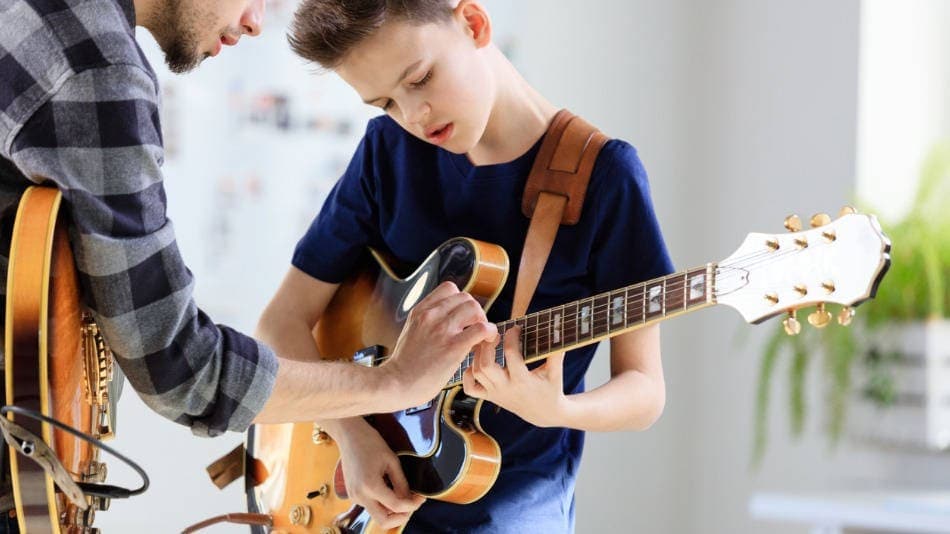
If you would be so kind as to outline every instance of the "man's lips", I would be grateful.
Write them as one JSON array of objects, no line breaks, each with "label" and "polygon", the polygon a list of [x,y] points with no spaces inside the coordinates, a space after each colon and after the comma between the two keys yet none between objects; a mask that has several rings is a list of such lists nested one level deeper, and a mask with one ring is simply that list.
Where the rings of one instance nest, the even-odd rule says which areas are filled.
[{"label": "man's lips", "polygon": [[235,37],[229,34],[225,34],[220,37],[218,42],[216,42],[212,50],[208,55],[212,57],[219,55],[224,45],[225,46],[232,46],[236,45],[239,41],[241,37]]}]

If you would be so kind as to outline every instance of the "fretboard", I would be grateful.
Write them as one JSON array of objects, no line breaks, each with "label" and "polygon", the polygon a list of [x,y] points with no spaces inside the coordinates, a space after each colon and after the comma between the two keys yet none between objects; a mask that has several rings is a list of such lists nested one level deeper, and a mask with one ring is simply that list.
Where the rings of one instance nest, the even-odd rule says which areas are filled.
[{"label": "fretboard", "polygon": [[[687,270],[568,303],[497,324],[501,340],[496,349],[495,359],[500,365],[505,366],[503,348],[506,332],[516,326],[521,326],[522,352],[527,362],[543,359],[552,354],[574,349],[678,315],[715,304],[712,290],[715,264],[708,264],[703,267]],[[446,387],[459,385],[465,370],[472,365],[475,353],[469,353]]]}]

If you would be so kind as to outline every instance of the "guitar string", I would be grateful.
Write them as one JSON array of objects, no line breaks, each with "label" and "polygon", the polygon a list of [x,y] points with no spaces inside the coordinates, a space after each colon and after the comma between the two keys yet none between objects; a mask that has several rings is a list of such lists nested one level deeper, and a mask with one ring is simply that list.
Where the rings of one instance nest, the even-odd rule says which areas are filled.
[{"label": "guitar string", "polygon": [[[607,298],[605,305],[594,305],[591,310],[591,340],[597,326],[604,321],[595,317],[611,306],[611,297],[618,295],[622,292],[627,293],[626,298],[640,298],[647,294],[647,288],[663,287],[663,282],[642,282],[634,285],[578,300],[572,303],[536,312],[511,320],[504,321],[496,324],[500,329],[501,340],[496,348],[496,363],[504,365],[503,343],[504,333],[520,322],[526,322],[532,317],[536,318],[545,313],[551,313],[553,309],[569,307],[589,300],[592,304],[595,300]],[[777,261],[786,255],[809,251],[808,247],[777,251],[772,250],[760,251],[735,258],[730,261],[715,265],[719,269],[727,268],[727,271],[716,276],[717,283],[724,281],[733,281],[734,277],[743,275],[736,266],[741,264],[741,269],[748,269]],[[705,275],[705,267],[694,268],[660,278],[667,281],[664,293],[676,292],[686,289],[690,280],[680,280],[692,272]],[[522,329],[523,355],[527,353],[527,337],[541,331],[549,331],[553,321],[549,320]],[[576,328],[579,321],[576,315],[567,314],[562,325],[572,324],[575,328],[575,337],[572,343],[583,342],[583,338],[576,335]],[[470,365],[475,355],[474,350],[465,356],[465,361],[454,375],[459,375]],[[651,318],[648,312],[639,322]],[[387,361],[388,357],[380,357],[379,362]],[[627,320],[623,329],[629,327],[631,323]],[[652,316],[664,315],[661,311]],[[539,339],[533,344],[537,347]],[[608,328],[604,333],[610,333]],[[635,327],[637,321],[632,322]]]}]

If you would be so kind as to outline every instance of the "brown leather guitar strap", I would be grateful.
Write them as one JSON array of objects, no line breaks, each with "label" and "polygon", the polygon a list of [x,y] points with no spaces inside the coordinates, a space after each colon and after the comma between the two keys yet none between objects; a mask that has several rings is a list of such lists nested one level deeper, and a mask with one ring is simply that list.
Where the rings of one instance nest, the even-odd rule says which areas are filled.
[{"label": "brown leather guitar strap", "polygon": [[581,118],[562,108],[553,118],[535,160],[527,181],[522,200],[522,212],[531,219],[520,261],[512,309],[512,319],[524,315],[539,282],[541,274],[548,259],[559,225],[575,225],[579,221],[589,180],[599,152],[608,139],[605,135]]}]

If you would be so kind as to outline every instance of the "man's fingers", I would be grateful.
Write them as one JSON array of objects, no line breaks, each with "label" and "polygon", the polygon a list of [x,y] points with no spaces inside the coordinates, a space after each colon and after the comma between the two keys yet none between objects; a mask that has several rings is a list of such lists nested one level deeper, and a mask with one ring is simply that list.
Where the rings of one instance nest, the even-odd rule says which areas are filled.
[{"label": "man's fingers", "polygon": [[418,302],[417,307],[421,306],[424,308],[431,306],[449,296],[460,292],[457,286],[451,282],[442,282],[422,299]]},{"label": "man's fingers", "polygon": [[483,342],[491,342],[497,339],[498,332],[495,324],[487,321],[481,321],[469,325],[453,338],[453,346],[460,350],[467,351],[479,344]]},{"label": "man's fingers", "polygon": [[446,300],[447,304],[451,304],[451,308],[447,310],[444,318],[453,329],[463,329],[475,323],[487,320],[485,313],[481,305],[470,295],[466,293],[461,293],[467,298],[455,300]]}]

